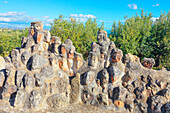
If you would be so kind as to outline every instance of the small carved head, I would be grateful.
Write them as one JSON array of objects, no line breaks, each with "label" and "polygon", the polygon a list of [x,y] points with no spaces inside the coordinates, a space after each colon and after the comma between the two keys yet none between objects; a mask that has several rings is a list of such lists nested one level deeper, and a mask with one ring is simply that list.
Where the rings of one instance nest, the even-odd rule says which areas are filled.
[{"label": "small carved head", "polygon": [[113,49],[111,52],[111,58],[112,62],[117,62],[121,61],[121,60],[123,56],[123,52],[119,49]]},{"label": "small carved head", "polygon": [[154,66],[155,62],[156,61],[152,58],[144,58],[143,65],[145,67],[149,68],[150,69]]}]

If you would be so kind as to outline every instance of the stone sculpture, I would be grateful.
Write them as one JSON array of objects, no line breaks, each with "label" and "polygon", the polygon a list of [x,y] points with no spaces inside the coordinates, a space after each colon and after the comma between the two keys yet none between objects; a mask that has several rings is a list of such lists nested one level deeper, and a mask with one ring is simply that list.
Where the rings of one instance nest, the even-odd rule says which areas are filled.
[{"label": "stone sculpture", "polygon": [[102,30],[98,30],[97,42],[92,42],[91,49],[86,62],[81,54],[76,52],[73,42],[68,38],[63,44],[58,36],[51,36],[49,31],[43,30],[43,23],[39,21],[37,22],[32,22],[29,29],[29,33],[27,37],[22,37],[21,48],[13,49],[11,53],[8,57],[0,57],[0,98],[2,102],[7,100],[10,105],[17,109],[28,109],[59,108],[66,107],[73,104],[91,104],[103,108],[114,110],[121,112],[149,112],[153,111],[156,112],[169,111],[169,98],[170,100],[169,92],[170,84],[169,76],[170,76],[169,72],[164,69],[158,71],[151,69],[154,66],[155,62],[153,58],[144,58],[143,66],[142,66],[138,57],[129,53],[123,58],[123,52],[115,46],[114,42],[107,37],[107,32]]}]

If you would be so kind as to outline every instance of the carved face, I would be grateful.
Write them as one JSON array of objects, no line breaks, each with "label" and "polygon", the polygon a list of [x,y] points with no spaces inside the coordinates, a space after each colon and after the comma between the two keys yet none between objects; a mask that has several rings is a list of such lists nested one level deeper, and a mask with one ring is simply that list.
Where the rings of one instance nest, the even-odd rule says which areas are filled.
[{"label": "carved face", "polygon": [[109,74],[105,68],[103,71],[102,69],[101,76],[101,81],[103,84],[108,82],[109,76]]},{"label": "carved face", "polygon": [[66,49],[63,45],[61,48],[61,54],[66,54]]},{"label": "carved face", "polygon": [[120,53],[115,53],[111,55],[112,62],[119,62],[121,60],[121,56]]},{"label": "carved face", "polygon": [[88,85],[92,83],[95,78],[95,73],[91,71],[90,71],[86,73],[85,76],[85,81],[84,81],[86,85]]},{"label": "carved face", "polygon": [[20,59],[19,55],[19,51],[14,49],[13,49],[11,53],[12,61],[13,62],[18,62]]},{"label": "carved face", "polygon": [[25,51],[21,56],[21,61],[24,63],[22,64],[26,64],[30,57],[30,53],[27,51]]},{"label": "carved face", "polygon": [[100,32],[98,35],[97,40],[99,44],[102,44],[103,40],[103,37],[104,33]]},{"label": "carved face", "polygon": [[32,27],[31,25],[29,28],[29,35],[33,36],[35,32],[34,29],[33,25]]},{"label": "carved face", "polygon": [[73,59],[74,56],[74,52],[71,48],[67,54],[67,56],[69,59]]},{"label": "carved face", "polygon": [[75,56],[74,60],[74,64],[76,68],[77,69],[78,69],[82,66],[83,62],[83,59],[79,56]]},{"label": "carved face", "polygon": [[44,51],[47,51],[48,49],[48,42],[47,44],[46,42],[42,44]]},{"label": "carved face", "polygon": [[34,27],[36,31],[41,30],[43,29],[43,25],[41,23],[38,23],[34,24]]},{"label": "carved face", "polygon": [[105,53],[101,53],[101,59],[104,59],[102,60],[106,59],[106,54]]},{"label": "carved face", "polygon": [[98,59],[97,55],[91,54],[88,60],[89,60],[88,64],[90,64],[88,65],[96,68],[98,64]]},{"label": "carved face", "polygon": [[65,58],[61,58],[59,61],[59,66],[62,70],[66,71],[69,70],[67,62],[67,59]]},{"label": "carved face", "polygon": [[152,58],[144,58],[144,62],[143,63],[144,67],[146,67],[150,69],[154,66],[155,62],[156,61]]},{"label": "carved face", "polygon": [[152,63],[149,61],[145,61],[144,63],[144,67],[150,68],[151,70],[152,66]]}]

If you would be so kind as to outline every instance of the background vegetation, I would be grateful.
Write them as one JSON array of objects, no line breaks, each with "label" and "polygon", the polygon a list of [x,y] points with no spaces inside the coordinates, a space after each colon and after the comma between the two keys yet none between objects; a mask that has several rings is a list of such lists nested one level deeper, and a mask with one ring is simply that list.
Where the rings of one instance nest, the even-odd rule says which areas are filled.
[{"label": "background vegetation", "polygon": [[[161,67],[163,66],[167,68],[170,68],[170,12],[166,14],[162,13],[159,18],[154,21],[153,21],[151,12],[150,14],[144,14],[143,10],[142,9],[141,15],[136,14],[136,15],[129,18],[128,19],[126,15],[124,20],[126,20],[123,24],[119,21],[118,23],[114,22],[108,36],[111,40],[115,42],[116,46],[122,50],[124,54],[129,53],[136,55],[142,59],[145,57],[151,57],[155,59],[156,63],[156,67]],[[96,19],[92,20],[93,19],[89,19],[84,23],[77,21],[73,18],[70,18],[70,20],[65,20],[63,16],[61,15],[51,23],[51,27],[50,31],[52,36],[57,36],[61,38],[62,42],[63,42],[68,38],[70,38],[73,42],[74,46],[76,47],[76,51],[83,54],[84,58],[86,58],[88,54],[88,51],[90,51],[91,42],[96,41],[97,33],[99,29],[104,29],[104,23],[100,26],[97,24]],[[3,56],[7,56],[11,51],[13,49],[17,47],[20,47],[21,40],[20,40],[22,36],[27,36],[28,32],[28,29],[22,30],[12,30],[10,31],[6,29],[3,29],[3,31],[0,31],[0,55]]]}]

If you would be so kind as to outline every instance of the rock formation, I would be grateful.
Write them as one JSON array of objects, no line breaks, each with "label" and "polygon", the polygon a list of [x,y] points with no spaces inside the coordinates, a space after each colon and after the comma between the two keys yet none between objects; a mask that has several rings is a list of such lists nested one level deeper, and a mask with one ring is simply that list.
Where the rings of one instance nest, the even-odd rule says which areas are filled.
[{"label": "rock formation", "polygon": [[92,42],[91,46],[91,50],[89,53],[87,61],[84,60],[82,55],[76,52],[71,40],[67,39],[63,44],[58,36],[51,36],[49,31],[43,30],[43,24],[40,22],[32,22],[29,29],[29,33],[27,37],[22,37],[21,48],[13,49],[11,53],[8,57],[0,57],[1,66],[0,67],[0,97],[2,101],[8,100],[11,106],[15,108],[33,109],[52,108],[60,108],[65,107],[71,104],[79,104],[77,103],[94,105],[102,108],[116,111],[129,112],[168,112],[170,108],[169,106],[170,98],[170,78],[169,80],[170,73],[164,69],[158,71],[151,69],[155,63],[154,59],[150,58],[144,58],[143,67],[138,57],[129,53],[125,55],[123,60],[123,52],[115,46],[114,42],[110,41],[105,31],[101,30],[98,31],[97,42]]}]

